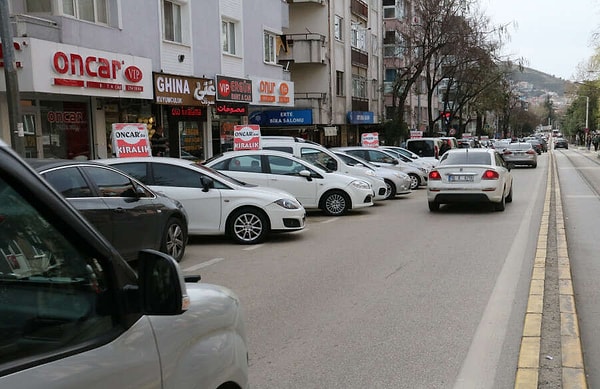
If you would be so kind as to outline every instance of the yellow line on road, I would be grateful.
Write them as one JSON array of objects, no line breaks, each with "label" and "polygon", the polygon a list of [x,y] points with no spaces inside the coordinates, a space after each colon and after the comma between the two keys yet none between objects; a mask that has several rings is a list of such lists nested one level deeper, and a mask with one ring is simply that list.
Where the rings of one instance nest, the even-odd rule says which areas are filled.
[{"label": "yellow line on road", "polygon": [[[553,185],[555,193],[555,214],[559,275],[559,293],[561,325],[562,389],[583,389],[587,388],[579,330],[575,304],[567,246],[561,197],[554,155],[550,150],[549,158],[548,181],[532,276],[518,363],[515,384],[516,389],[538,389],[540,363],[541,329],[543,313],[543,304],[548,234],[550,218],[550,205]],[[551,185],[553,175],[555,184]]]}]

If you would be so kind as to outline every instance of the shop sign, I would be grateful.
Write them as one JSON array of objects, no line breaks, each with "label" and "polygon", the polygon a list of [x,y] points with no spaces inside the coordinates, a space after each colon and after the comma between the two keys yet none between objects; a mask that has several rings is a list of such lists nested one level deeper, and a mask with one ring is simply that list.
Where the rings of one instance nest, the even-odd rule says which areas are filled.
[{"label": "shop sign", "polygon": [[367,111],[351,111],[347,114],[348,118],[348,122],[351,124],[370,124],[374,123],[374,116],[373,112]]},{"label": "shop sign", "polygon": [[202,107],[171,107],[170,112],[170,117],[193,117],[198,118],[202,117],[202,118],[206,117],[206,108]]},{"label": "shop sign", "polygon": [[410,138],[413,139],[419,139],[423,137],[423,131],[413,130],[411,130],[410,133]]},{"label": "shop sign", "polygon": [[361,134],[361,145],[364,147],[379,147],[379,139],[377,131],[372,133],[365,133]]},{"label": "shop sign", "polygon": [[252,104],[255,105],[281,106],[288,107],[294,107],[294,83],[290,81],[270,79],[255,77],[251,77],[253,89],[253,95]]},{"label": "shop sign", "polygon": [[260,136],[260,126],[256,125],[234,125],[234,151],[241,150],[256,150],[261,149]]},{"label": "shop sign", "polygon": [[146,124],[140,123],[114,123],[112,126],[112,131],[111,135],[112,141],[112,148],[118,158],[135,157],[147,157],[151,156],[151,147]]},{"label": "shop sign", "polygon": [[327,136],[337,136],[337,127],[335,126],[326,126],[328,127],[324,127],[324,135]]},{"label": "shop sign", "polygon": [[[18,74],[18,83],[20,92],[27,92],[50,93],[64,95],[76,95],[100,97],[152,99],[152,59],[53,42],[32,38],[22,38],[17,41],[21,49],[15,53],[18,61],[25,64]],[[0,88],[5,90],[4,78]]]},{"label": "shop sign", "polygon": [[234,103],[222,102],[217,101],[215,104],[215,111],[217,115],[221,115],[244,116],[248,116],[248,104],[238,104]]},{"label": "shop sign", "polygon": [[216,76],[217,84],[217,101],[223,101],[240,102],[249,103],[253,101],[253,94],[252,81],[247,79],[242,79],[218,75]]},{"label": "shop sign", "polygon": [[264,126],[288,126],[311,125],[313,124],[312,115],[312,110],[308,109],[309,110],[284,110],[262,111],[255,111],[249,115],[249,123],[258,124]]},{"label": "shop sign", "polygon": [[168,105],[205,106],[214,104],[215,100],[215,88],[213,79],[197,78],[159,73],[154,73],[154,100],[155,104]]},{"label": "shop sign", "polygon": [[[14,43],[13,41],[13,49],[15,57],[15,59],[20,55],[18,54],[22,51],[22,47],[20,43],[15,41]],[[3,57],[4,59],[3,47],[1,43],[0,44],[0,68],[4,68],[4,64]],[[23,64],[22,62],[17,60],[16,62],[15,60],[15,67],[18,68],[23,68]]]}]

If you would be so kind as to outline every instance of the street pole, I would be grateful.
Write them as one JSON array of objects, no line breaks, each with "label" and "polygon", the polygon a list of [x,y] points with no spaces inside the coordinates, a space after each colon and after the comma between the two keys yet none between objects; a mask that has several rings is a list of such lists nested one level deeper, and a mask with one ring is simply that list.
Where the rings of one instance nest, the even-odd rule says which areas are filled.
[{"label": "street pole", "polygon": [[0,39],[2,43],[3,62],[5,78],[7,104],[9,116],[9,129],[11,136],[11,143],[13,148],[19,155],[24,156],[24,143],[23,124],[20,120],[20,114],[19,109],[20,100],[13,42],[13,36],[11,28],[9,11],[8,0],[0,0]]},{"label": "street pole", "polygon": [[589,115],[589,96],[586,96],[586,115],[585,124],[585,128],[586,134],[589,130],[589,125],[588,121]]}]

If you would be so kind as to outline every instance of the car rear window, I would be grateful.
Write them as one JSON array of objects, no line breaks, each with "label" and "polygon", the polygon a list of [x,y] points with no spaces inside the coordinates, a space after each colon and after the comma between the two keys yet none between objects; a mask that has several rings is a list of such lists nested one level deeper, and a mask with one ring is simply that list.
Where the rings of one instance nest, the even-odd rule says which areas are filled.
[{"label": "car rear window", "polygon": [[532,146],[530,143],[510,143],[507,148],[510,150],[527,150],[533,147]]},{"label": "car rear window", "polygon": [[491,161],[490,154],[486,153],[461,152],[459,153],[448,153],[444,155],[445,158],[439,164],[448,165],[462,164],[473,165],[490,165]]}]

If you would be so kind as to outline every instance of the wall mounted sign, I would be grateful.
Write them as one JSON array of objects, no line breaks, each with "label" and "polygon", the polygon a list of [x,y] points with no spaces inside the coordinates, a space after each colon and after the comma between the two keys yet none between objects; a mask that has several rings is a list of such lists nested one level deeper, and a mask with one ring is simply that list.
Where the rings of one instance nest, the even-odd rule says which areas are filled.
[{"label": "wall mounted sign", "polygon": [[216,92],[213,79],[199,78],[190,77],[160,73],[153,73],[154,85],[154,100],[155,104],[168,105],[205,106],[214,104]]}]

